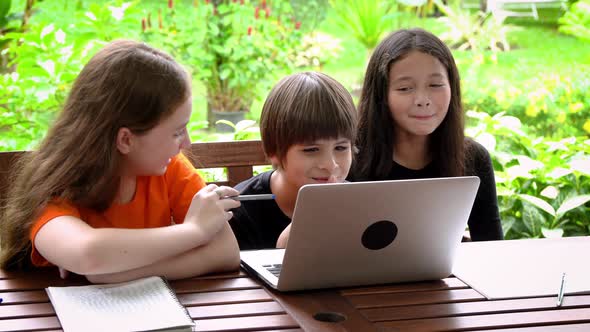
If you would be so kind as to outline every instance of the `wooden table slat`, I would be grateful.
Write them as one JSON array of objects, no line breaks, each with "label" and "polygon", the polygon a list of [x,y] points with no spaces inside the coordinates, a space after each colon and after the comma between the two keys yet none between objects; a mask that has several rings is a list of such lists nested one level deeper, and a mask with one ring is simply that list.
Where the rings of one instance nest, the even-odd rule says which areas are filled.
[{"label": "wooden table slat", "polygon": [[[501,313],[550,309],[554,309],[556,301],[554,297],[546,297],[544,298],[536,298],[504,300],[484,301],[440,304],[424,305],[401,306],[379,308],[363,309],[361,311],[366,318],[373,322],[430,318],[492,313]],[[564,298],[563,308],[590,307],[590,295],[568,296]]]},{"label": "wooden table slat", "polygon": [[56,276],[52,275],[50,276],[36,276],[32,278],[21,278],[0,280],[0,289],[4,291],[18,291],[41,290],[50,286],[60,287],[65,286],[76,286],[89,284],[86,280],[80,277],[73,279],[64,280]]},{"label": "wooden table slat", "polygon": [[198,320],[196,322],[195,331],[203,332],[226,331],[241,331],[262,330],[266,330],[282,328],[298,328],[299,326],[295,320],[286,314],[281,314],[279,315],[255,316],[231,318],[216,319]]},{"label": "wooden table slat", "polygon": [[0,296],[3,300],[2,305],[11,304],[39,303],[49,302],[47,294],[44,290],[38,290],[34,291],[29,291],[7,292],[0,292]]},{"label": "wooden table slat", "polygon": [[56,316],[52,316],[50,317],[40,317],[17,319],[12,319],[0,320],[0,331],[8,332],[9,331],[34,331],[54,329],[61,330],[61,326]]},{"label": "wooden table slat", "polygon": [[585,332],[590,331],[590,323],[582,323],[580,324],[573,324],[551,325],[552,326],[547,325],[531,327],[522,327],[516,328],[500,329],[488,330],[486,331],[501,332]]},{"label": "wooden table slat", "polygon": [[[371,323],[362,316],[359,311],[355,310],[346,299],[335,292],[327,291],[318,291],[311,293],[287,293],[271,292],[275,298],[282,306],[300,325],[305,331],[361,331],[365,332],[376,331]],[[315,315],[320,313],[335,314],[345,317],[345,320],[336,323],[330,322],[325,322],[315,319]]]},{"label": "wooden table slat", "polygon": [[461,289],[466,289],[470,287],[460,280],[456,278],[446,278],[441,280],[411,283],[393,284],[389,285],[344,289],[339,292],[344,296],[386,293],[404,292],[427,291],[438,290]]},{"label": "wooden table slat", "polygon": [[271,301],[266,302],[244,303],[232,304],[216,305],[204,306],[188,307],[187,309],[190,315],[194,319],[205,319],[218,318],[237,317],[244,316],[261,315],[284,314],[285,311],[277,302]]},{"label": "wooden table slat", "polygon": [[232,290],[253,289],[262,288],[258,283],[251,279],[239,277],[237,278],[207,279],[196,279],[182,280],[171,282],[171,286],[177,294],[190,293],[202,292],[223,291]]},{"label": "wooden table slat", "polygon": [[186,306],[195,306],[217,304],[229,304],[249,302],[257,302],[272,301],[272,297],[263,289],[255,289],[253,290],[225,291],[202,293],[179,294],[177,296],[182,304]]},{"label": "wooden table slat", "polygon": [[[253,316],[230,318],[196,320],[195,323],[196,324],[195,331],[240,331],[269,329],[294,328],[300,327],[291,317],[286,314],[280,314],[278,315]],[[0,331],[35,331],[53,329],[60,329],[61,327],[56,316],[49,317],[14,319],[0,320]]]},{"label": "wooden table slat", "polygon": [[26,304],[16,305],[0,305],[0,319],[16,318],[21,317],[21,318],[25,317],[46,316],[55,315],[55,311],[51,303],[47,302],[45,303]]},{"label": "wooden table slat", "polygon": [[553,325],[571,323],[590,323],[590,308],[584,308],[580,309],[565,309],[524,312],[500,314],[476,315],[442,318],[380,322],[375,325],[383,331],[410,331],[414,332],[427,331],[461,331],[476,330],[490,328],[514,328],[532,326]]},{"label": "wooden table slat", "polygon": [[457,289],[459,290],[436,291],[409,292],[405,293],[372,294],[348,296],[346,297],[357,309],[375,308],[393,306],[402,306],[423,304],[448,303],[470,301],[477,301],[486,299],[482,295],[471,289]]}]

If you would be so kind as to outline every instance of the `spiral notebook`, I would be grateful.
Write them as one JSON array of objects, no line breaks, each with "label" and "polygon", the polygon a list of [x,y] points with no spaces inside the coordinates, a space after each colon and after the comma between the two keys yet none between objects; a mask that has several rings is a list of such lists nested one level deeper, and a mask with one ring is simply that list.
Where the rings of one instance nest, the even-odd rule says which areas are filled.
[{"label": "spiral notebook", "polygon": [[194,323],[185,308],[178,300],[174,292],[162,277],[148,277],[124,283],[65,287],[48,287],[46,290],[64,331],[184,331],[193,331]]}]

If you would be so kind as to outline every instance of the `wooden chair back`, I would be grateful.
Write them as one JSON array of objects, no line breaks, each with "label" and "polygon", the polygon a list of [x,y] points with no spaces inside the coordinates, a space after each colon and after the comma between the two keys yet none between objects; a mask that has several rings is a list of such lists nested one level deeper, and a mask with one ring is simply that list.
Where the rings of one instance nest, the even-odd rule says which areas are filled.
[{"label": "wooden chair back", "polygon": [[[257,140],[251,141],[240,141],[218,142],[194,143],[192,144],[189,158],[195,167],[200,169],[211,168],[227,168],[227,180],[213,182],[219,185],[223,185],[234,186],[240,182],[253,176],[253,166],[270,164],[264,154],[261,141]],[[0,199],[3,199],[12,179],[11,170],[13,164],[27,151],[13,151],[9,152],[0,152]]]}]

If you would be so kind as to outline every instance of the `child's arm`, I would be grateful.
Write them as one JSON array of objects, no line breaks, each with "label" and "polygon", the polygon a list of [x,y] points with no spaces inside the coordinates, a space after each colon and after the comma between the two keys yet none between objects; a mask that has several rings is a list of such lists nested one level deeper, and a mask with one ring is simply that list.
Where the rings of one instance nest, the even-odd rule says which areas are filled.
[{"label": "child's arm", "polygon": [[[80,219],[69,216],[57,217],[43,226],[38,232],[35,238],[35,246],[39,253],[52,263],[65,269],[82,275],[112,273],[130,270],[149,265],[166,258],[177,255],[207,243],[219,232],[231,215],[227,210],[239,206],[239,202],[227,199],[220,200],[213,187],[207,186],[195,195],[185,218],[184,223],[161,228],[139,229],[93,228]],[[225,187],[223,194],[229,196],[237,194],[235,190]]]},{"label": "child's arm", "polygon": [[94,283],[110,283],[127,281],[143,277],[157,275],[166,277],[168,279],[180,279],[208,273],[232,270],[237,270],[240,262],[239,249],[235,238],[228,224],[226,224],[218,234],[207,244],[190,250],[179,255],[167,258],[147,266],[127,271],[116,273],[96,275],[86,275],[87,279]]}]

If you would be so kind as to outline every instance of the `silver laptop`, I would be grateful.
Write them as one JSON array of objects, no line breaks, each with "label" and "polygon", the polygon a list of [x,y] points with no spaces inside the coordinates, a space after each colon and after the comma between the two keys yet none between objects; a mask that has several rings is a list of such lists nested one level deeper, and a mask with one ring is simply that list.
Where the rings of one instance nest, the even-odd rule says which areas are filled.
[{"label": "silver laptop", "polygon": [[477,176],[464,177],[306,185],[299,190],[293,217],[289,241],[286,249],[273,249],[241,251],[242,266],[248,271],[254,273],[276,290],[287,291],[428,280],[445,278],[451,274],[454,257],[465,230],[480,181]]}]

